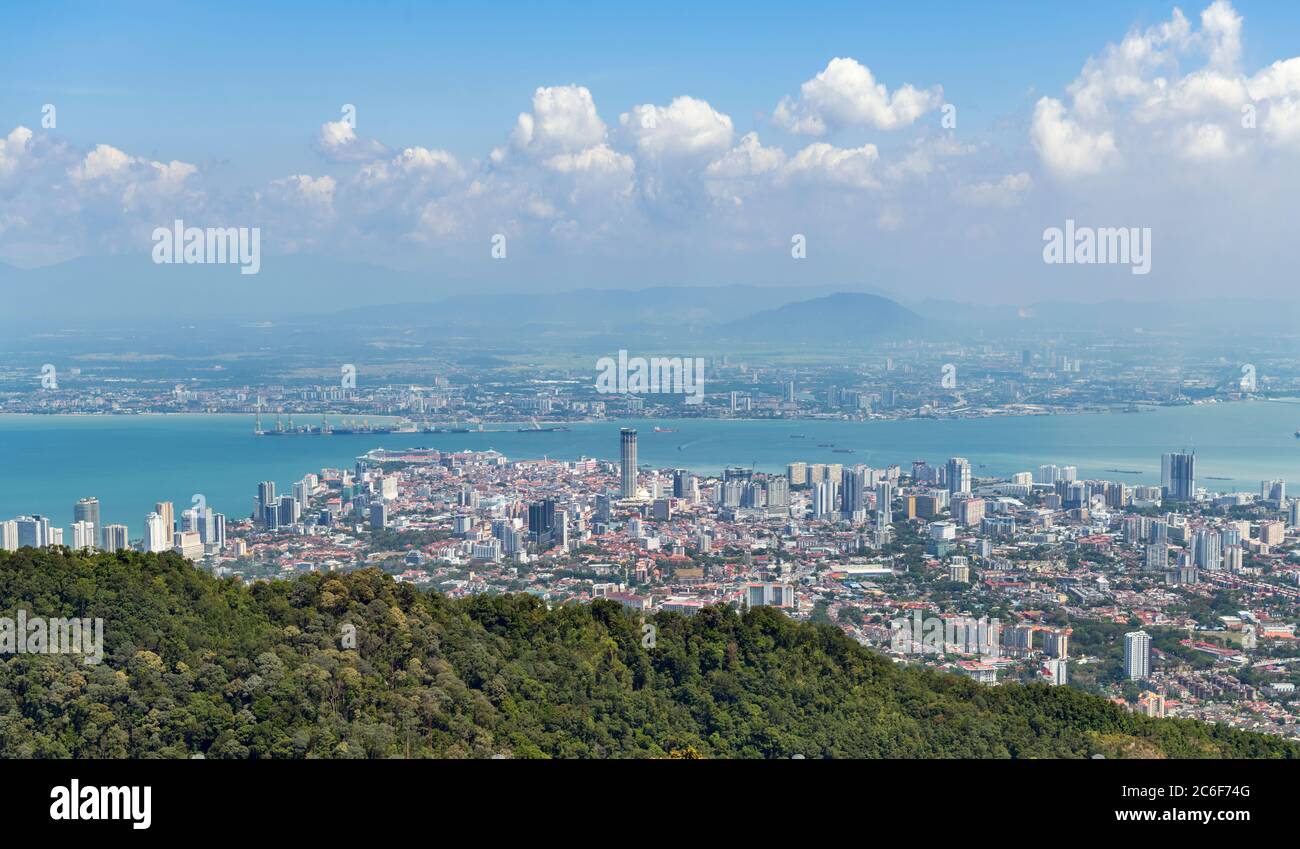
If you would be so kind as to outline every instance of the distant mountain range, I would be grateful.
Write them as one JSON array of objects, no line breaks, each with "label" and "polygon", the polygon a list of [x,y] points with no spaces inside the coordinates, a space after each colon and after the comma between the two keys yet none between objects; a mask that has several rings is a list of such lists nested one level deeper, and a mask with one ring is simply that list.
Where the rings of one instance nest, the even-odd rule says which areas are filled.
[{"label": "distant mountain range", "polygon": [[952,332],[993,335],[1022,332],[1182,333],[1191,338],[1230,333],[1292,334],[1300,324],[1300,301],[1222,299],[1072,303],[1051,300],[1015,306],[951,300],[905,300],[887,297],[880,286],[856,283],[792,287],[741,285],[586,288],[563,291],[490,292],[429,274],[398,271],[362,263],[295,255],[264,261],[259,275],[241,275],[233,265],[156,266],[147,256],[89,257],[27,271],[0,263],[0,325],[32,331],[63,328],[80,332],[104,327],[165,329],[207,324],[265,322],[308,328],[424,329],[469,337],[499,334],[504,324],[515,338],[588,339],[601,335],[621,339],[647,334],[661,340],[692,339],[703,333],[718,340],[746,340],[774,334],[795,342],[825,339],[829,333],[844,342],[898,340]]},{"label": "distant mountain range", "polygon": [[727,322],[718,331],[718,335],[753,339],[762,337],[790,339],[809,342],[834,340],[842,344],[899,340],[918,337],[934,331],[932,324],[916,313],[887,298],[869,294],[840,292],[823,297],[790,303]]}]

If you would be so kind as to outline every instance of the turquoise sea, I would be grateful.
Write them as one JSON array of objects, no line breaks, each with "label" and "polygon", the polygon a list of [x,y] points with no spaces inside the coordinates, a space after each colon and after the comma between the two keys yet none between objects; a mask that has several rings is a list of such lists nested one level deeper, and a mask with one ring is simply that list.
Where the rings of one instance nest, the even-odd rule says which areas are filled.
[{"label": "turquoise sea", "polygon": [[[1300,490],[1300,404],[1286,401],[1256,401],[1156,409],[1138,413],[866,422],[722,420],[713,419],[620,421],[570,425],[570,432],[542,433],[495,432],[483,433],[254,437],[251,417],[230,415],[52,416],[0,416],[0,519],[23,514],[44,514],[63,527],[71,525],[74,501],[86,495],[100,498],[103,521],[128,524],[133,539],[141,533],[144,516],[158,500],[174,501],[178,515],[201,492],[211,507],[233,518],[248,516],[259,480],[272,479],[282,491],[304,474],[326,467],[350,466],[355,457],[375,447],[426,446],[447,450],[495,448],[512,458],[574,458],[582,455],[617,460],[619,427],[638,427],[641,464],[713,472],[732,464],[779,472],[790,461],[863,463],[877,467],[922,458],[936,464],[953,455],[968,457],[977,475],[1031,471],[1043,462],[1078,466],[1080,477],[1158,484],[1160,453],[1192,446],[1198,455],[1198,483],[1215,491],[1257,491],[1261,479],[1283,478]],[[653,433],[653,426],[677,428],[673,433]]]}]

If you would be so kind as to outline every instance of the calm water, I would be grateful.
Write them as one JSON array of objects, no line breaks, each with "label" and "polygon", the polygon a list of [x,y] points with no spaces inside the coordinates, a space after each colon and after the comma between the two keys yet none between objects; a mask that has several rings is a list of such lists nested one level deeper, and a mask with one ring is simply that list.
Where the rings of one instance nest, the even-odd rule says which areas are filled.
[{"label": "calm water", "polygon": [[[790,461],[858,463],[880,466],[923,458],[935,463],[957,454],[969,458],[977,474],[1008,474],[1046,463],[1078,466],[1080,476],[1158,484],[1160,453],[1192,445],[1198,454],[1198,483],[1216,491],[1258,491],[1260,479],[1283,478],[1300,487],[1300,440],[1292,435],[1300,424],[1300,403],[1252,402],[1160,409],[1142,413],[934,421],[918,420],[861,423],[797,421],[656,420],[576,424],[564,433],[403,434],[399,435],[254,438],[251,417],[219,415],[88,417],[0,416],[0,519],[31,512],[45,515],[67,527],[77,498],[94,495],[101,500],[103,521],[128,524],[133,538],[141,534],[143,518],[157,500],[172,500],[178,513],[190,505],[194,493],[203,493],[213,508],[232,517],[248,516],[259,480],[272,479],[282,491],[306,473],[325,467],[350,466],[355,457],[374,447],[428,446],[446,450],[495,448],[512,458],[574,458],[581,455],[617,460],[619,427],[638,427],[641,463],[714,472],[728,465],[752,465],[760,470],[779,471]],[[653,425],[677,427],[677,433],[652,433]],[[839,453],[818,443],[854,449],[855,454]],[[1141,474],[1124,476],[1108,469],[1135,470]]]}]

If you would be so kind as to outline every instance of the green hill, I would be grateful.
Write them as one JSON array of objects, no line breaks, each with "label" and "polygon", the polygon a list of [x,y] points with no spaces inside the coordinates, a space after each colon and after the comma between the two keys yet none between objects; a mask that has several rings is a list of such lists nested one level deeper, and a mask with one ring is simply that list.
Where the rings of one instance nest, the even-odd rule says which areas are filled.
[{"label": "green hill", "polygon": [[[550,609],[529,595],[452,599],[397,583],[375,570],[246,586],[209,577],[173,555],[100,554],[25,549],[0,556],[0,615],[103,617],[105,661],[86,666],[77,655],[0,655],[0,757],[278,757],[656,757],[698,754],[709,757],[1078,757],[1091,755],[1177,757],[1298,757],[1300,748],[1280,740],[1187,721],[1146,719],[1073,689],[1013,685],[985,688],[959,677],[899,666],[859,646],[830,626],[797,623],[766,607],[742,615],[717,607],[691,617],[657,615],[655,648],[643,648],[641,623],[613,602]],[[339,647],[344,624],[355,625],[356,650]]]}]

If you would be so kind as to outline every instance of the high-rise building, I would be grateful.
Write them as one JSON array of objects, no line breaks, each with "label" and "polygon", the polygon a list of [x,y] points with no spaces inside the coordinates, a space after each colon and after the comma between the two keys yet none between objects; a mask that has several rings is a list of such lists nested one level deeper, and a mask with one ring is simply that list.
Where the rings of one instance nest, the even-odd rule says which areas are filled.
[{"label": "high-rise building", "polygon": [[888,525],[892,523],[892,504],[895,496],[893,483],[885,480],[877,483],[875,492],[876,498],[876,506],[877,524]]},{"label": "high-rise building", "polygon": [[300,517],[299,504],[291,495],[281,496],[278,505],[278,527],[285,527],[293,525],[298,522]]},{"label": "high-rise building", "polygon": [[258,484],[257,508],[254,518],[260,523],[265,523],[265,519],[268,507],[275,507],[278,503],[276,497],[276,486],[274,481],[264,481]]},{"label": "high-rise building", "polygon": [[74,506],[74,522],[89,522],[97,529],[101,527],[100,510],[100,504],[97,498],[87,497],[79,500]]},{"label": "high-rise building", "polygon": [[381,530],[387,527],[388,521],[388,512],[386,504],[381,500],[376,500],[370,504],[369,513],[369,525],[371,530]]},{"label": "high-rise building", "polygon": [[952,501],[952,512],[953,520],[962,525],[968,527],[980,524],[985,514],[986,503],[984,499],[976,498],[962,498]]},{"label": "high-rise building", "polygon": [[186,511],[182,515],[182,531],[192,531],[198,534],[201,541],[209,552],[214,552],[225,547],[225,516],[208,508],[201,510],[197,507]]},{"label": "high-rise building", "polygon": [[1044,662],[1043,672],[1048,684],[1055,686],[1063,686],[1067,684],[1068,680],[1068,661],[1064,659],[1050,658]]},{"label": "high-rise building", "polygon": [[789,483],[786,477],[779,475],[775,475],[768,478],[766,484],[766,502],[769,507],[784,508],[789,506]]},{"label": "high-rise building", "polygon": [[815,518],[824,518],[829,516],[838,509],[838,486],[835,481],[825,480],[813,487],[812,510]]},{"label": "high-rise building", "polygon": [[4,521],[0,521],[0,551],[15,551],[19,547],[17,523],[11,519]]},{"label": "high-rise building", "polygon": [[160,553],[168,550],[172,544],[172,532],[166,524],[164,517],[157,512],[150,512],[145,519],[145,532],[143,540],[143,552]]},{"label": "high-rise building", "polygon": [[127,526],[119,524],[108,524],[103,527],[100,534],[100,546],[103,551],[112,552],[127,549],[129,545],[128,532]]},{"label": "high-rise building", "polygon": [[960,493],[967,493],[971,491],[971,479],[969,462],[966,458],[954,457],[948,460],[946,465],[947,473],[948,491],[950,495]]},{"label": "high-rise building", "polygon": [[1127,632],[1124,637],[1124,674],[1130,680],[1140,680],[1148,678],[1150,674],[1150,649],[1151,637],[1144,631]]},{"label": "high-rise building", "polygon": [[1202,569],[1215,570],[1221,569],[1222,555],[1222,538],[1220,532],[1214,529],[1203,528],[1195,531],[1193,538],[1193,549],[1194,565]]},{"label": "high-rise building", "polygon": [[49,519],[35,514],[35,516],[20,516],[15,520],[17,531],[17,547],[23,547],[42,548],[53,543]]},{"label": "high-rise building", "polygon": [[1276,480],[1261,481],[1261,500],[1270,503],[1279,508],[1286,503],[1285,480],[1276,479]]},{"label": "high-rise building", "polygon": [[632,428],[621,428],[620,433],[620,477],[621,483],[620,492],[621,498],[635,498],[637,494],[637,431]]},{"label": "high-rise building", "polygon": [[96,543],[95,524],[89,521],[81,520],[73,523],[72,528],[73,544],[73,548],[77,550],[96,547]]},{"label": "high-rise building", "polygon": [[1184,502],[1193,500],[1195,496],[1195,455],[1191,453],[1167,453],[1162,455],[1162,494],[1167,500]]},{"label": "high-rise building", "polygon": [[195,561],[202,559],[204,552],[204,547],[197,531],[179,531],[174,534],[172,550],[188,560]]},{"label": "high-rise building", "polygon": [[1151,691],[1145,691],[1138,696],[1137,712],[1153,718],[1162,718],[1166,716],[1166,700],[1164,694]]},{"label": "high-rise building", "polygon": [[1045,631],[1043,639],[1043,651],[1051,657],[1059,659],[1067,658],[1069,653],[1069,642],[1071,631],[1067,629]]},{"label": "high-rise building", "polygon": [[170,546],[171,535],[176,530],[174,507],[172,502],[169,501],[165,502],[158,502],[155,506],[154,512],[158,514],[162,519],[164,528],[168,537],[168,546]]},{"label": "high-rise building", "polygon": [[840,480],[840,488],[843,513],[847,516],[852,516],[859,511],[865,510],[867,505],[866,484],[867,477],[863,466],[857,466],[852,468],[842,470]]},{"label": "high-rise building", "polygon": [[745,602],[748,607],[768,606],[785,607],[797,607],[797,601],[792,586],[781,583],[760,583],[746,585],[744,596]]},{"label": "high-rise building", "polygon": [[1165,571],[1168,565],[1168,547],[1163,543],[1151,543],[1146,546],[1145,550],[1144,569],[1150,572],[1161,572]]},{"label": "high-rise building", "polygon": [[792,486],[800,486],[808,483],[808,467],[806,462],[795,462],[787,465],[787,477]]},{"label": "high-rise building", "polygon": [[554,540],[557,518],[555,501],[551,499],[545,499],[529,505],[528,510],[528,528],[530,539],[543,548],[548,548]]}]

